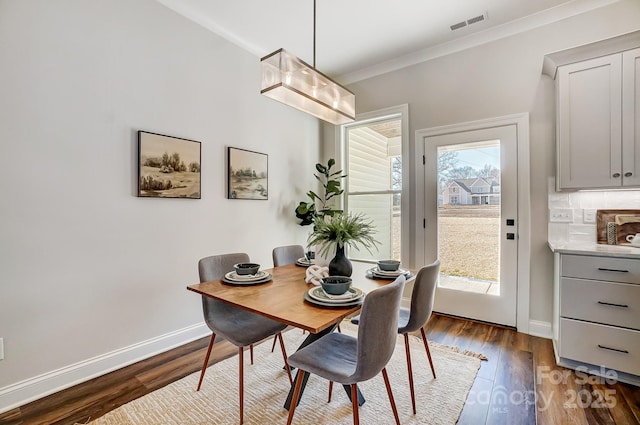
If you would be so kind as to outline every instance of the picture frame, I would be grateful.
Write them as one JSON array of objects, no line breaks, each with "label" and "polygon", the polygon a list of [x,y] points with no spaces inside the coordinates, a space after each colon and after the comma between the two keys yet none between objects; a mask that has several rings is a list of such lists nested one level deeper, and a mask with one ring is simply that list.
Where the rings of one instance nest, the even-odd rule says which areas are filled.
[{"label": "picture frame", "polygon": [[155,133],[138,130],[138,197],[169,198],[178,198],[201,199],[201,143],[197,141]]},{"label": "picture frame", "polygon": [[227,154],[227,199],[268,200],[268,155],[266,154],[238,148],[228,147]]}]

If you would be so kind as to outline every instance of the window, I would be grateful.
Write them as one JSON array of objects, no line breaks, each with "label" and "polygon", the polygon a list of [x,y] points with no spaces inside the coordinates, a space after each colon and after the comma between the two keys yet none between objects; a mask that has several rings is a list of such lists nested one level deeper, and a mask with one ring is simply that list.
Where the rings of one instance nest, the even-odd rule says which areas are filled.
[{"label": "window", "polygon": [[396,259],[402,261],[403,205],[402,191],[403,187],[403,168],[402,153],[406,138],[403,134],[406,107],[400,112],[389,114],[382,114],[376,118],[361,120],[343,126],[342,138],[345,163],[343,169],[347,176],[345,184],[345,210],[349,213],[363,213],[372,220],[376,228],[375,238],[381,243],[378,247],[378,252],[369,253],[366,249],[361,250],[351,249],[348,256],[354,260]]}]

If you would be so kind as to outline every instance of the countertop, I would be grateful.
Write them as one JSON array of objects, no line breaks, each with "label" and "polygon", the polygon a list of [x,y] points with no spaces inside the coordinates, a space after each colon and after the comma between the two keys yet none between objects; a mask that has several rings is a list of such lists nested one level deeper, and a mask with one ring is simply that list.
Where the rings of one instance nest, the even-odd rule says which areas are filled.
[{"label": "countertop", "polygon": [[629,245],[611,245],[594,243],[580,242],[547,242],[553,253],[586,255],[603,256],[640,259],[640,247],[633,247]]}]

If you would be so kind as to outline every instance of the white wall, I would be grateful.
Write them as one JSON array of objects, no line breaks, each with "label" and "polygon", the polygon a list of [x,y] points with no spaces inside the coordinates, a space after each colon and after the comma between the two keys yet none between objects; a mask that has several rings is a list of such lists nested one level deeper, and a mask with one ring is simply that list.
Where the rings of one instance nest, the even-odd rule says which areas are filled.
[{"label": "white wall", "polygon": [[[75,379],[94,372],[105,357],[126,358],[126,351],[138,355],[149,349],[160,350],[203,333],[200,298],[184,288],[198,281],[197,262],[202,256],[242,250],[266,267],[272,266],[271,247],[282,244],[303,243],[309,229],[298,227],[292,210],[314,183],[312,173],[320,153],[318,120],[259,95],[259,59],[152,0],[0,0],[0,182],[0,338],[4,338],[5,359],[0,361],[0,412],[35,392],[48,392]],[[137,133],[138,129],[202,141],[202,200],[136,198],[137,164]],[[229,200],[225,199],[226,145],[253,150],[269,154],[269,201]]]},{"label": "white wall", "polygon": [[[636,0],[623,0],[606,7],[477,47],[349,85],[356,95],[358,113],[373,111],[408,102],[410,115],[411,154],[415,154],[415,131],[434,127],[526,112],[530,113],[531,207],[531,264],[530,319],[550,323],[552,316],[552,287],[553,257],[547,246],[547,180],[555,174],[554,156],[555,142],[555,92],[553,80],[541,74],[543,58],[545,54],[640,29],[640,3]],[[415,170],[411,170],[411,194],[416,189]],[[411,212],[416,211],[415,200],[411,199]],[[411,223],[417,223],[416,218],[412,214]],[[418,230],[413,228],[410,233],[414,236]]]}]

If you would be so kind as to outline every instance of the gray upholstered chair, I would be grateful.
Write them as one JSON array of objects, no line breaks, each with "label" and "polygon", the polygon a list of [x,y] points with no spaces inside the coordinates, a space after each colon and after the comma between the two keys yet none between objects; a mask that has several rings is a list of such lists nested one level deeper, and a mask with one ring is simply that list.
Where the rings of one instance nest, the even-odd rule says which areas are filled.
[{"label": "gray upholstered chair", "polygon": [[386,370],[386,366],[392,355],[396,344],[399,307],[405,280],[404,276],[400,276],[394,282],[379,288],[366,295],[361,312],[362,323],[359,327],[357,338],[340,333],[330,333],[296,352],[289,357],[289,365],[299,368],[294,393],[289,412],[287,425],[291,424],[304,376],[310,373],[351,387],[354,425],[359,424],[357,384],[370,379],[382,372],[395,421],[399,425],[397,410]]},{"label": "gray upholstered chair", "polygon": [[300,245],[290,245],[286,246],[280,246],[273,249],[272,254],[273,261],[274,267],[282,266],[295,263],[299,258],[305,257],[304,247]]},{"label": "gray upholstered chair", "polygon": [[[400,308],[398,326],[398,333],[404,335],[405,347],[413,413],[416,414],[416,407],[412,368],[410,353],[409,338],[409,333],[420,330],[422,338],[433,375],[435,380],[436,375],[427,339],[424,328],[432,313],[440,265],[439,259],[431,264],[424,266],[419,270],[415,280],[412,292],[410,309]],[[352,323],[362,323],[362,319],[358,317],[352,318]]]},{"label": "gray upholstered chair", "polygon": [[[279,338],[287,372],[290,382],[293,383],[281,333],[287,325],[230,305],[206,296],[202,296],[203,309],[205,322],[212,332],[210,341],[203,365],[197,388],[199,392],[216,336],[220,336],[232,344],[238,347],[239,357],[239,394],[240,424],[243,424],[244,387],[243,378],[244,366],[243,349],[273,335],[277,335]],[[200,281],[203,282],[221,279],[225,273],[233,270],[233,265],[242,262],[249,262],[249,256],[244,253],[234,253],[228,254],[211,256],[201,259],[198,264]]]}]

